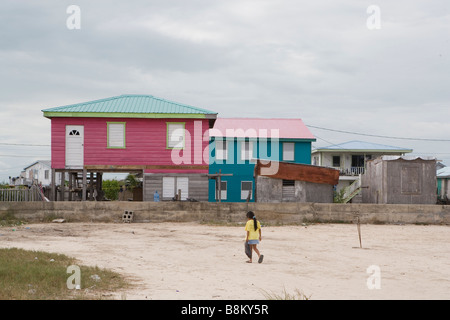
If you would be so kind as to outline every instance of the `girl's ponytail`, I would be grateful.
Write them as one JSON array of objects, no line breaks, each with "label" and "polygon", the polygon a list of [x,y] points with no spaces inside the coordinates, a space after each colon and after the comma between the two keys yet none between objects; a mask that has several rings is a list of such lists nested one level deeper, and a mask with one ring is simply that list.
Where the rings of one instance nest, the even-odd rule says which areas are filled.
[{"label": "girl's ponytail", "polygon": [[247,218],[252,219],[253,219],[254,225],[254,229],[256,232],[257,228],[257,221],[256,217],[252,211],[248,211],[250,212],[247,212]]}]

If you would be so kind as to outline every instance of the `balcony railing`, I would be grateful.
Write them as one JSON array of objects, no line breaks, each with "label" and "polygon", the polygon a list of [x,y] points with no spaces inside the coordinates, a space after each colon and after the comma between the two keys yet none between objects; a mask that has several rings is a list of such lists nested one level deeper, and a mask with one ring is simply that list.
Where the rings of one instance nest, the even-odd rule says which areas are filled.
[{"label": "balcony railing", "polygon": [[347,176],[357,176],[361,174],[364,174],[365,168],[363,167],[352,167],[348,168],[336,167],[334,168],[337,169],[340,171],[340,175]]}]

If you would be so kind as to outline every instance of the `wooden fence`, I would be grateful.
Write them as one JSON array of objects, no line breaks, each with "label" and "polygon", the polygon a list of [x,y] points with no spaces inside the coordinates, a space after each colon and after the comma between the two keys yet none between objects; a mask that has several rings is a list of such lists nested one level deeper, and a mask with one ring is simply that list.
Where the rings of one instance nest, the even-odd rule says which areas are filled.
[{"label": "wooden fence", "polygon": [[38,187],[33,187],[29,189],[0,189],[0,201],[8,202],[19,201],[42,201],[42,196],[40,191]]}]

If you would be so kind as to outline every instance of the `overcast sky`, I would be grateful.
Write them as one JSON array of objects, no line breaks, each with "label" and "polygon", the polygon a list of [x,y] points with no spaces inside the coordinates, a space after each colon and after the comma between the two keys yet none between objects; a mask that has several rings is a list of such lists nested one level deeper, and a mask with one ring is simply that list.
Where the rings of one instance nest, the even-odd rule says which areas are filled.
[{"label": "overcast sky", "polygon": [[[41,109],[125,94],[148,94],[215,111],[222,117],[273,117],[302,118],[305,124],[318,127],[380,136],[399,137],[411,139],[388,139],[310,128],[318,141],[312,145],[318,147],[354,140],[360,140],[414,149],[414,155],[435,156],[450,166],[450,0],[369,1],[355,0],[340,1],[236,0],[187,0],[91,1],[73,0],[31,1],[1,0],[0,5],[0,182],[17,175],[27,165],[38,159],[50,159],[50,125],[50,120],[42,116]],[[68,29],[67,22],[73,21],[66,10],[71,4],[80,7],[80,29]],[[374,4],[379,10],[379,21],[376,11],[367,9]],[[416,138],[448,141],[421,141]],[[8,144],[33,144],[28,146]]]}]

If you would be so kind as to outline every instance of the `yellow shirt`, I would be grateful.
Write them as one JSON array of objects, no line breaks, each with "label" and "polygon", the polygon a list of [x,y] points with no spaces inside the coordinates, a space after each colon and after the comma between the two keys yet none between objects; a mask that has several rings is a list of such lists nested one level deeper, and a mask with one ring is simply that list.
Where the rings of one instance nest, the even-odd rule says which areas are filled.
[{"label": "yellow shirt", "polygon": [[261,228],[260,222],[257,219],[257,230],[255,231],[254,227],[254,223],[253,218],[252,220],[248,220],[245,226],[245,231],[249,231],[248,240],[259,240],[259,231]]}]

